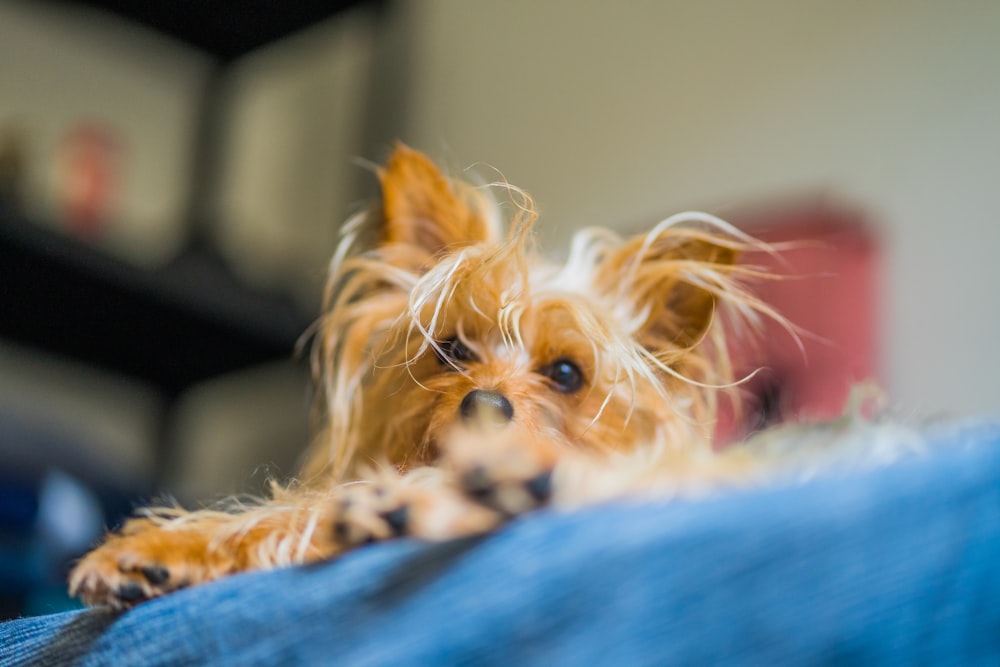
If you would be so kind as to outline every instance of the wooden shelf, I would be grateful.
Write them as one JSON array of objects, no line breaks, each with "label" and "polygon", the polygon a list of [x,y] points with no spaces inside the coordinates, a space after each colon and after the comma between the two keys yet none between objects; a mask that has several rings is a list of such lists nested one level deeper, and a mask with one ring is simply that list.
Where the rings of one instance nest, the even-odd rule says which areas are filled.
[{"label": "wooden shelf", "polygon": [[136,268],[55,232],[0,210],[0,337],[84,361],[153,383],[172,396],[192,384],[216,375],[266,361],[292,358],[296,341],[308,326],[311,317],[298,311],[290,300],[262,295],[241,284],[211,252],[190,250],[162,270],[151,272]]},{"label": "wooden shelf", "polygon": [[383,4],[383,0],[74,0],[79,4],[104,10],[148,27],[193,46],[224,62],[232,60],[260,47],[349,9],[359,6],[377,8]]},{"label": "wooden shelf", "polygon": [[[213,251],[194,247],[161,271],[144,271],[0,208],[0,341],[4,338],[151,382],[172,396],[195,382],[264,361],[293,358],[296,341],[307,328],[313,315],[299,312],[290,300],[262,295],[240,283]],[[70,4],[100,9],[196,47],[218,60],[215,76],[206,84],[196,139],[199,153],[192,162],[192,217],[204,209],[205,191],[216,180],[213,170],[225,100],[221,81],[227,69],[221,66],[255,49],[349,9],[362,6],[380,15],[391,0],[68,0]],[[205,225],[192,224],[195,231],[209,228]]]}]

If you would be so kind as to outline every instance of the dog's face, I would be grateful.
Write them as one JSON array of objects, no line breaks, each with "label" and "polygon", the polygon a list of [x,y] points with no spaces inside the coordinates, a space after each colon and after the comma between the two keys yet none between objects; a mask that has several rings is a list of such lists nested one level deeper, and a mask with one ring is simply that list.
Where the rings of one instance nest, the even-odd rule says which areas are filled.
[{"label": "dog's face", "polygon": [[705,342],[715,338],[716,353],[722,349],[714,324],[718,304],[750,305],[752,299],[734,283],[738,242],[697,229],[666,225],[650,234],[624,242],[608,231],[593,230],[577,234],[565,263],[548,262],[533,250],[530,229],[535,217],[528,198],[517,190],[519,214],[505,234],[489,201],[468,185],[448,180],[425,156],[401,145],[380,172],[383,205],[373,215],[379,237],[369,253],[336,258],[326,313],[317,335],[317,371],[326,389],[324,412],[328,423],[308,473],[330,468],[340,476],[373,459],[409,466],[433,461],[442,446],[455,439],[485,437],[597,451],[631,450],[641,445],[687,446],[711,428],[713,399],[703,384],[727,381],[725,364],[707,355]]}]

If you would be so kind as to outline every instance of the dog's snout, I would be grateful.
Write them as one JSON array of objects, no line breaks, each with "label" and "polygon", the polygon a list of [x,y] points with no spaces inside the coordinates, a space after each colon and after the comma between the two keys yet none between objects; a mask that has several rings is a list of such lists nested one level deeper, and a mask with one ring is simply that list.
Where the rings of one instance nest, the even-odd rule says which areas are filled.
[{"label": "dog's snout", "polygon": [[460,406],[460,413],[463,420],[468,423],[476,422],[494,426],[502,426],[508,423],[513,419],[514,409],[509,400],[502,394],[495,391],[473,390],[464,397]]}]

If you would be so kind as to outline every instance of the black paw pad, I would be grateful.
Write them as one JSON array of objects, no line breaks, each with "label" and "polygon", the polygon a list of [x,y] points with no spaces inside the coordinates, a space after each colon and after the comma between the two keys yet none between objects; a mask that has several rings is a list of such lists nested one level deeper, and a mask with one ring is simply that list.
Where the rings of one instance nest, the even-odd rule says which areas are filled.
[{"label": "black paw pad", "polygon": [[365,531],[360,527],[352,524],[345,520],[337,520],[333,526],[333,531],[335,539],[340,543],[344,545],[349,545],[370,544],[376,541],[375,537],[369,532]]},{"label": "black paw pad", "polygon": [[546,471],[528,480],[524,483],[524,487],[534,500],[540,503],[545,503],[551,498],[552,492],[552,475],[551,471]]},{"label": "black paw pad", "polygon": [[145,599],[147,596],[142,586],[135,582],[126,582],[119,587],[116,592],[117,597],[126,603],[130,603]]},{"label": "black paw pad", "polygon": [[482,499],[487,497],[494,491],[494,485],[487,472],[483,466],[475,466],[463,475],[462,480],[462,485],[465,491],[471,496],[478,499]]},{"label": "black paw pad", "polygon": [[405,505],[397,508],[380,514],[381,518],[385,521],[395,536],[403,536],[406,532],[409,520],[409,507]]},{"label": "black paw pad", "polygon": [[167,582],[170,577],[170,572],[166,567],[159,565],[149,565],[142,567],[140,571],[150,584],[157,586]]},{"label": "black paw pad", "polygon": [[336,521],[333,526],[333,533],[337,540],[341,542],[347,542],[350,536],[350,525],[345,521]]}]

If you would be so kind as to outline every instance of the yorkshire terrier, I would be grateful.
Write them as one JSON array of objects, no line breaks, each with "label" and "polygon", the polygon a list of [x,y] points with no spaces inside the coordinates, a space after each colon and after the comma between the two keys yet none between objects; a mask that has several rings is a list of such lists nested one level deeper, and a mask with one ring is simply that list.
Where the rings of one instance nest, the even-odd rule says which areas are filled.
[{"label": "yorkshire terrier", "polygon": [[402,536],[435,541],[492,530],[512,517],[545,505],[572,507],[623,496],[688,496],[759,479],[766,466],[751,447],[714,451],[711,439],[720,389],[735,385],[727,354],[727,336],[762,317],[780,318],[743,286],[760,274],[737,257],[763,246],[722,221],[706,214],[683,214],[666,219],[646,234],[625,240],[604,229],[579,231],[563,263],[546,260],[533,248],[534,209],[530,197],[515,187],[503,184],[515,210],[506,228],[489,189],[446,177],[426,156],[400,144],[380,170],[381,203],[347,224],[332,263],[323,315],[316,325],[312,348],[321,423],[299,480],[255,504],[215,510],[145,509],[79,562],[70,576],[70,591],[88,604],[125,608],[172,591],[235,573],[329,559],[363,544]]}]

